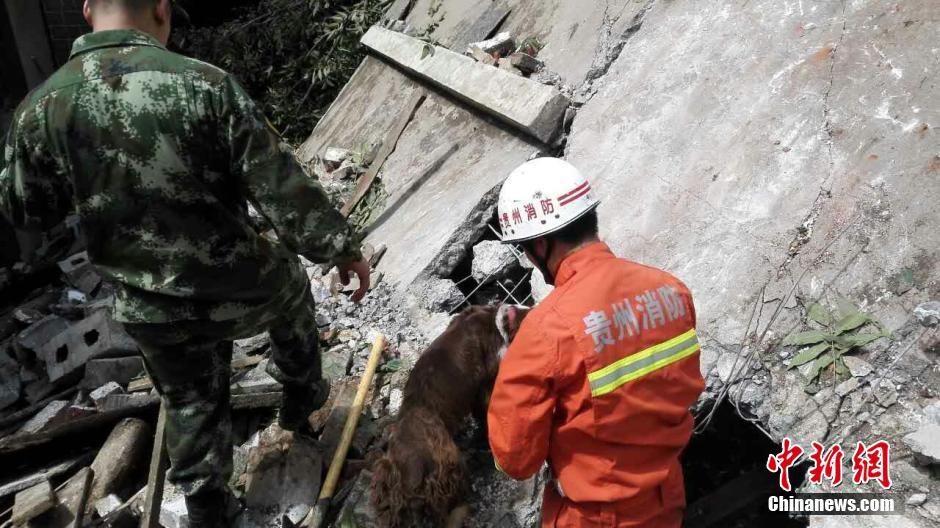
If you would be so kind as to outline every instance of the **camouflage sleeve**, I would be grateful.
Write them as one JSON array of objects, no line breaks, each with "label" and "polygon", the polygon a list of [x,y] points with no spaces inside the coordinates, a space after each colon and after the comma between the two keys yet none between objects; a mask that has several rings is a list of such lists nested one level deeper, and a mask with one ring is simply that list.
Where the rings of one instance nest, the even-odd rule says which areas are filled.
[{"label": "camouflage sleeve", "polygon": [[228,143],[233,174],[237,177],[252,205],[272,223],[280,241],[293,251],[314,262],[346,263],[361,259],[360,244],[361,238],[349,225],[346,220],[332,205],[320,184],[308,176],[291,154],[280,149],[278,137],[272,132],[260,110],[240,85],[229,76],[224,84],[221,113],[226,135],[223,139]]},{"label": "camouflage sleeve", "polygon": [[18,111],[11,124],[3,149],[0,165],[0,212],[17,230],[35,233],[46,231],[60,224],[72,209],[70,185],[49,154],[47,142],[34,131],[43,128],[25,117],[22,111]]}]

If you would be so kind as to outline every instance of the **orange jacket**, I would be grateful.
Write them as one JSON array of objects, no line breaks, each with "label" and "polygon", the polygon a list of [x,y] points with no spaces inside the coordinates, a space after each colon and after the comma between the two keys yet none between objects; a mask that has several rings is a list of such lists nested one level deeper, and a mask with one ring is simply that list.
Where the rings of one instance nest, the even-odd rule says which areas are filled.
[{"label": "orange jacket", "polygon": [[565,498],[576,503],[634,502],[649,511],[649,495],[672,494],[672,505],[684,506],[678,457],[689,440],[694,422],[689,409],[705,387],[699,368],[699,347],[695,332],[695,316],[691,293],[679,280],[665,272],[617,258],[603,242],[590,244],[568,256],[558,268],[555,290],[528,315],[502,361],[488,410],[489,440],[498,467],[514,479],[525,479],[535,474],[547,460]]}]

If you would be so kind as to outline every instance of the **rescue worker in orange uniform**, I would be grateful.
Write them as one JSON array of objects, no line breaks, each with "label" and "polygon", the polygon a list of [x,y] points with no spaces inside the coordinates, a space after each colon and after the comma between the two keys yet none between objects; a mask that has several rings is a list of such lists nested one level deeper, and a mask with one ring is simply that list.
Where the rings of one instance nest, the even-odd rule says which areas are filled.
[{"label": "rescue worker in orange uniform", "polygon": [[689,409],[704,389],[692,296],[684,284],[664,271],[619,258],[597,237],[597,202],[589,182],[569,163],[552,157],[528,161],[511,174],[502,188],[498,207],[504,243],[519,243],[555,290],[528,314],[502,361],[488,411],[488,436],[498,469],[519,480],[534,476],[547,462],[553,478],[545,488],[542,527],[613,527],[680,528],[686,505],[680,455],[690,439],[694,423]]}]

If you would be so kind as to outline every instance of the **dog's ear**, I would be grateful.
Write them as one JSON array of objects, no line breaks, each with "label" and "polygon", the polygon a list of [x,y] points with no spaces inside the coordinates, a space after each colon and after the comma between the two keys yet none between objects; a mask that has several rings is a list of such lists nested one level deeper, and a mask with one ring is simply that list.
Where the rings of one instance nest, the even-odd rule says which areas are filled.
[{"label": "dog's ear", "polygon": [[518,331],[524,319],[530,310],[529,308],[521,305],[512,305],[504,304],[499,307],[496,316],[496,324],[506,344],[510,343],[514,338]]}]

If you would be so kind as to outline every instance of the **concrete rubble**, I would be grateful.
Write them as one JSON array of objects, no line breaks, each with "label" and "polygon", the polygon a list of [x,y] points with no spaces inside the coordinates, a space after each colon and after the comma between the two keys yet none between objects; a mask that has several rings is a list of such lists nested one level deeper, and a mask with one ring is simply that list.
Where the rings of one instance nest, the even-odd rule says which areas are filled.
[{"label": "concrete rubble", "polygon": [[[273,425],[281,387],[269,376],[270,342],[265,333],[235,343],[232,381],[236,461],[232,487],[248,507],[237,526],[273,528],[305,516],[336,444],[376,330],[387,336],[390,345],[369,395],[331,515],[364,528],[375,524],[369,501],[369,462],[381,449],[383,433],[400,408],[408,372],[426,344],[446,326],[450,313],[469,302],[500,302],[513,287],[529,305],[551,292],[541,273],[491,238],[498,184],[519,164],[536,155],[566,156],[591,178],[600,201],[601,234],[617,254],[672,271],[695,292],[706,392],[694,409],[698,422],[716,428],[709,411],[721,408],[769,441],[770,449],[685,462],[690,487],[704,468],[727,479],[697,486],[717,490],[765,459],[783,438],[844,446],[881,439],[891,442],[893,488],[907,506],[902,515],[889,517],[809,517],[795,525],[812,527],[883,526],[926,528],[940,524],[940,482],[937,478],[940,401],[936,327],[940,322],[936,217],[937,127],[934,36],[938,29],[931,2],[789,5],[763,0],[702,6],[690,0],[588,3],[524,1],[494,18],[495,5],[467,0],[442,0],[442,19],[427,42],[413,37],[430,24],[423,2],[397,2],[401,16],[362,38],[370,55],[297,154],[338,205],[343,205],[365,170],[377,171],[376,193],[354,212],[368,228],[367,244],[387,244],[388,254],[373,267],[385,275],[360,305],[353,305],[326,266],[304,263],[317,304],[324,372],[333,387],[329,402],[308,420],[319,444],[307,444]],[[55,432],[105,416],[98,454],[44,479],[69,480],[48,515],[72,504],[85,465],[95,467],[95,487],[86,509],[91,518],[112,515],[141,494],[146,470],[108,467],[104,453],[129,451],[128,460],[146,458],[151,433],[142,426],[127,434],[126,413],[151,424],[155,401],[133,344],[102,315],[111,295],[82,262],[79,251],[62,264],[62,286],[35,288],[0,323],[0,453],[15,453]],[[844,355],[845,372],[828,369],[813,383],[787,363],[800,349],[780,344],[788,334],[803,330],[814,302],[849,303],[883,323],[885,335]],[[470,472],[471,526],[537,527],[544,474],[520,484],[495,471],[490,453],[469,441],[474,426],[459,438]],[[160,512],[163,527],[187,527],[184,497],[169,485]],[[422,92],[426,94],[391,145],[384,144],[404,107]],[[26,277],[26,264],[0,270],[0,288]],[[541,45],[521,51],[515,37],[538,34]],[[727,526],[760,526],[767,521],[743,516]],[[122,484],[99,488],[99,472],[114,479]],[[0,487],[31,479],[39,465]],[[836,491],[878,491],[846,484]],[[371,166],[380,147],[392,154]],[[690,503],[708,496],[693,489]]]}]

